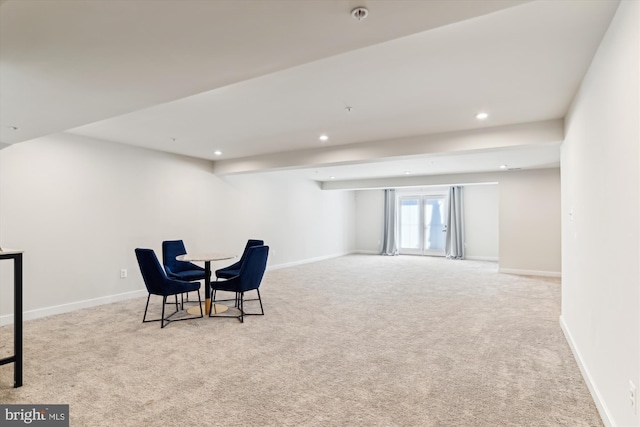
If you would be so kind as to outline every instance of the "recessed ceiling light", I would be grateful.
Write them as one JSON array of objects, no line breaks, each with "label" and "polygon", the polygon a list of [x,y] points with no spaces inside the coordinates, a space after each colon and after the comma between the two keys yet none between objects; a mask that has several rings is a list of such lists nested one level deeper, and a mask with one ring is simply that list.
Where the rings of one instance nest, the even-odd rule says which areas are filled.
[{"label": "recessed ceiling light", "polygon": [[171,138],[172,142],[176,142],[176,138],[174,137]]},{"label": "recessed ceiling light", "polygon": [[480,120],[484,120],[488,118],[488,113],[484,112],[480,112],[475,115],[476,119]]},{"label": "recessed ceiling light", "polygon": [[359,21],[363,20],[364,19],[368,16],[368,10],[364,7],[355,7],[351,12],[351,16],[355,19]]},{"label": "recessed ceiling light", "polygon": [[345,109],[347,112],[352,112],[353,108],[353,107],[350,106],[346,106]]},{"label": "recessed ceiling light", "polygon": [[404,174],[407,175],[411,174],[411,171],[404,171]]},{"label": "recessed ceiling light", "polygon": [[218,156],[222,155],[222,152],[220,150],[216,150],[215,152],[214,150],[214,155]]},{"label": "recessed ceiling light", "polygon": [[335,176],[331,176],[330,179],[333,180],[335,179]]},{"label": "recessed ceiling light", "polygon": [[319,140],[324,142],[325,141],[326,141],[330,138],[325,134],[321,135],[320,134]]},{"label": "recessed ceiling light", "polygon": [[504,164],[502,165],[500,165],[500,169],[505,169],[509,166],[505,164]]},{"label": "recessed ceiling light", "polygon": [[16,131],[20,129],[19,127],[15,126],[8,126],[8,128],[14,131]]}]

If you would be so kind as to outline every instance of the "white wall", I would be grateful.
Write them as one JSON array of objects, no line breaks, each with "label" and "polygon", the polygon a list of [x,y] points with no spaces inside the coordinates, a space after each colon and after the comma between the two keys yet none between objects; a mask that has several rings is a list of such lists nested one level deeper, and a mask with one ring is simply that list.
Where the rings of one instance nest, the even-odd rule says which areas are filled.
[{"label": "white wall", "polygon": [[640,283],[639,260],[640,256],[639,213],[640,187],[639,132],[639,35],[640,7],[638,1],[622,1],[583,81],[566,120],[566,139],[562,146],[562,245],[563,273],[561,323],[606,425],[619,426],[639,426],[638,408],[635,415],[629,401],[629,380],[640,388]]},{"label": "white wall", "polygon": [[501,272],[526,273],[545,275],[559,275],[561,266],[560,172],[558,168],[509,173],[499,182],[500,192],[499,215],[500,219],[499,230],[499,260]]},{"label": "white wall", "polygon": [[499,184],[488,184],[484,185],[468,185],[463,188],[463,200],[465,231],[465,255],[467,259],[498,261],[499,257]]},{"label": "white wall", "polygon": [[231,245],[242,235],[242,248],[249,237],[257,236],[270,244],[270,266],[283,266],[345,254],[353,251],[355,247],[354,214],[355,210],[355,194],[350,191],[328,192],[322,190],[317,182],[296,178],[296,173],[280,172],[222,177],[218,182],[217,190],[212,197],[224,203],[221,219],[217,224],[216,229],[225,249],[232,250]]},{"label": "white wall", "polygon": [[[241,252],[248,238],[263,238],[271,248],[269,265],[274,266],[337,255],[351,251],[355,245],[353,227],[354,197],[352,192],[323,192],[316,183],[275,174],[221,178],[213,174],[210,162],[64,134],[13,145],[0,151],[0,246],[25,250],[24,266],[25,318],[31,318],[138,295],[146,295],[133,251],[137,247],[151,247],[161,256],[161,240],[182,238],[189,250],[212,250]],[[0,321],[7,322],[12,311],[12,284],[10,263],[3,261],[0,265]],[[119,279],[120,268],[128,268],[129,278]]]},{"label": "white wall", "polygon": [[[499,261],[499,271],[507,273],[529,274],[561,276],[560,201],[560,173],[558,168],[488,173],[411,177],[410,186],[433,186],[498,183],[499,189],[497,211],[499,240],[497,246],[492,242],[491,247],[497,248]],[[359,195],[356,200],[357,246],[358,251],[370,252],[377,249],[377,241],[382,239],[382,230],[369,215],[378,203],[382,206],[383,195],[382,190],[358,190]],[[477,239],[483,237],[471,233],[473,252],[482,244]],[[495,193],[490,203],[483,207],[477,205],[477,209],[497,209],[493,203],[496,199]],[[402,187],[402,180],[389,180],[390,187]],[[477,219],[472,216],[472,220],[486,221],[488,217]],[[491,227],[496,226],[486,222],[484,226]],[[472,203],[479,201],[472,196]],[[379,193],[377,198],[370,193]],[[382,221],[382,216],[375,221]],[[465,185],[465,189],[473,187]]]},{"label": "white wall", "polygon": [[361,253],[366,253],[379,254],[382,248],[384,223],[384,194],[383,190],[362,190],[356,191],[355,202],[356,203],[355,214],[356,250]]}]

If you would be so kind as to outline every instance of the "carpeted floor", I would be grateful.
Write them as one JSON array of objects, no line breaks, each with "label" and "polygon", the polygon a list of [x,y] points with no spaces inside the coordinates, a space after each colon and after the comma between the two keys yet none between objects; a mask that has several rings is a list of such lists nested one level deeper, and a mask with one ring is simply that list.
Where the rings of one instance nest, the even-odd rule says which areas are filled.
[{"label": "carpeted floor", "polygon": [[[495,263],[456,261],[427,257],[390,257],[356,255],[267,272],[261,288],[266,315],[246,318],[244,325],[233,319],[200,319],[173,323],[161,330],[158,323],[141,324],[145,298],[25,322],[25,386],[12,390],[13,365],[0,366],[0,403],[70,404],[71,426],[308,426],[597,426],[603,425],[559,326],[560,280],[497,274]],[[11,353],[11,326],[0,328],[0,358]]]}]

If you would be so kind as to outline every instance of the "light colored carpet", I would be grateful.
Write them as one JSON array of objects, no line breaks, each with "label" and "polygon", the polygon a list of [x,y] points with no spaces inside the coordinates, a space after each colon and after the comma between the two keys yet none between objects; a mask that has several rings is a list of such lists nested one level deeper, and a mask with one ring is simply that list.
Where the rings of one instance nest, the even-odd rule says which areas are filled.
[{"label": "light colored carpet", "polygon": [[[246,318],[244,325],[233,319],[200,319],[173,323],[161,330],[158,323],[140,323],[146,298],[25,322],[25,386],[12,390],[12,365],[0,366],[0,401],[5,403],[70,404],[72,426],[429,426],[602,426],[599,416],[559,326],[560,280],[498,274],[494,263],[449,260],[426,257],[390,257],[355,255],[268,272],[261,287],[266,315]],[[11,352],[11,327],[0,328],[0,358]]]}]

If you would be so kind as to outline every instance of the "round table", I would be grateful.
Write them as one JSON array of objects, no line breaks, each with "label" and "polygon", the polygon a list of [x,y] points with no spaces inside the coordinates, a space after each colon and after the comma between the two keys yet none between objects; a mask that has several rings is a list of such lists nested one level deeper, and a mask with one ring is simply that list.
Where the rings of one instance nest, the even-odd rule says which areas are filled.
[{"label": "round table", "polygon": [[[210,305],[211,301],[210,296],[210,286],[211,268],[210,263],[213,261],[218,261],[232,259],[236,257],[236,255],[225,253],[207,252],[205,253],[189,253],[177,256],[175,260],[189,262],[204,262],[205,266],[205,302],[204,313],[209,316],[210,310]],[[214,304],[214,313],[220,313],[225,311],[229,308],[222,304]],[[188,314],[199,314],[201,310],[197,307],[192,307],[187,310]]]}]

